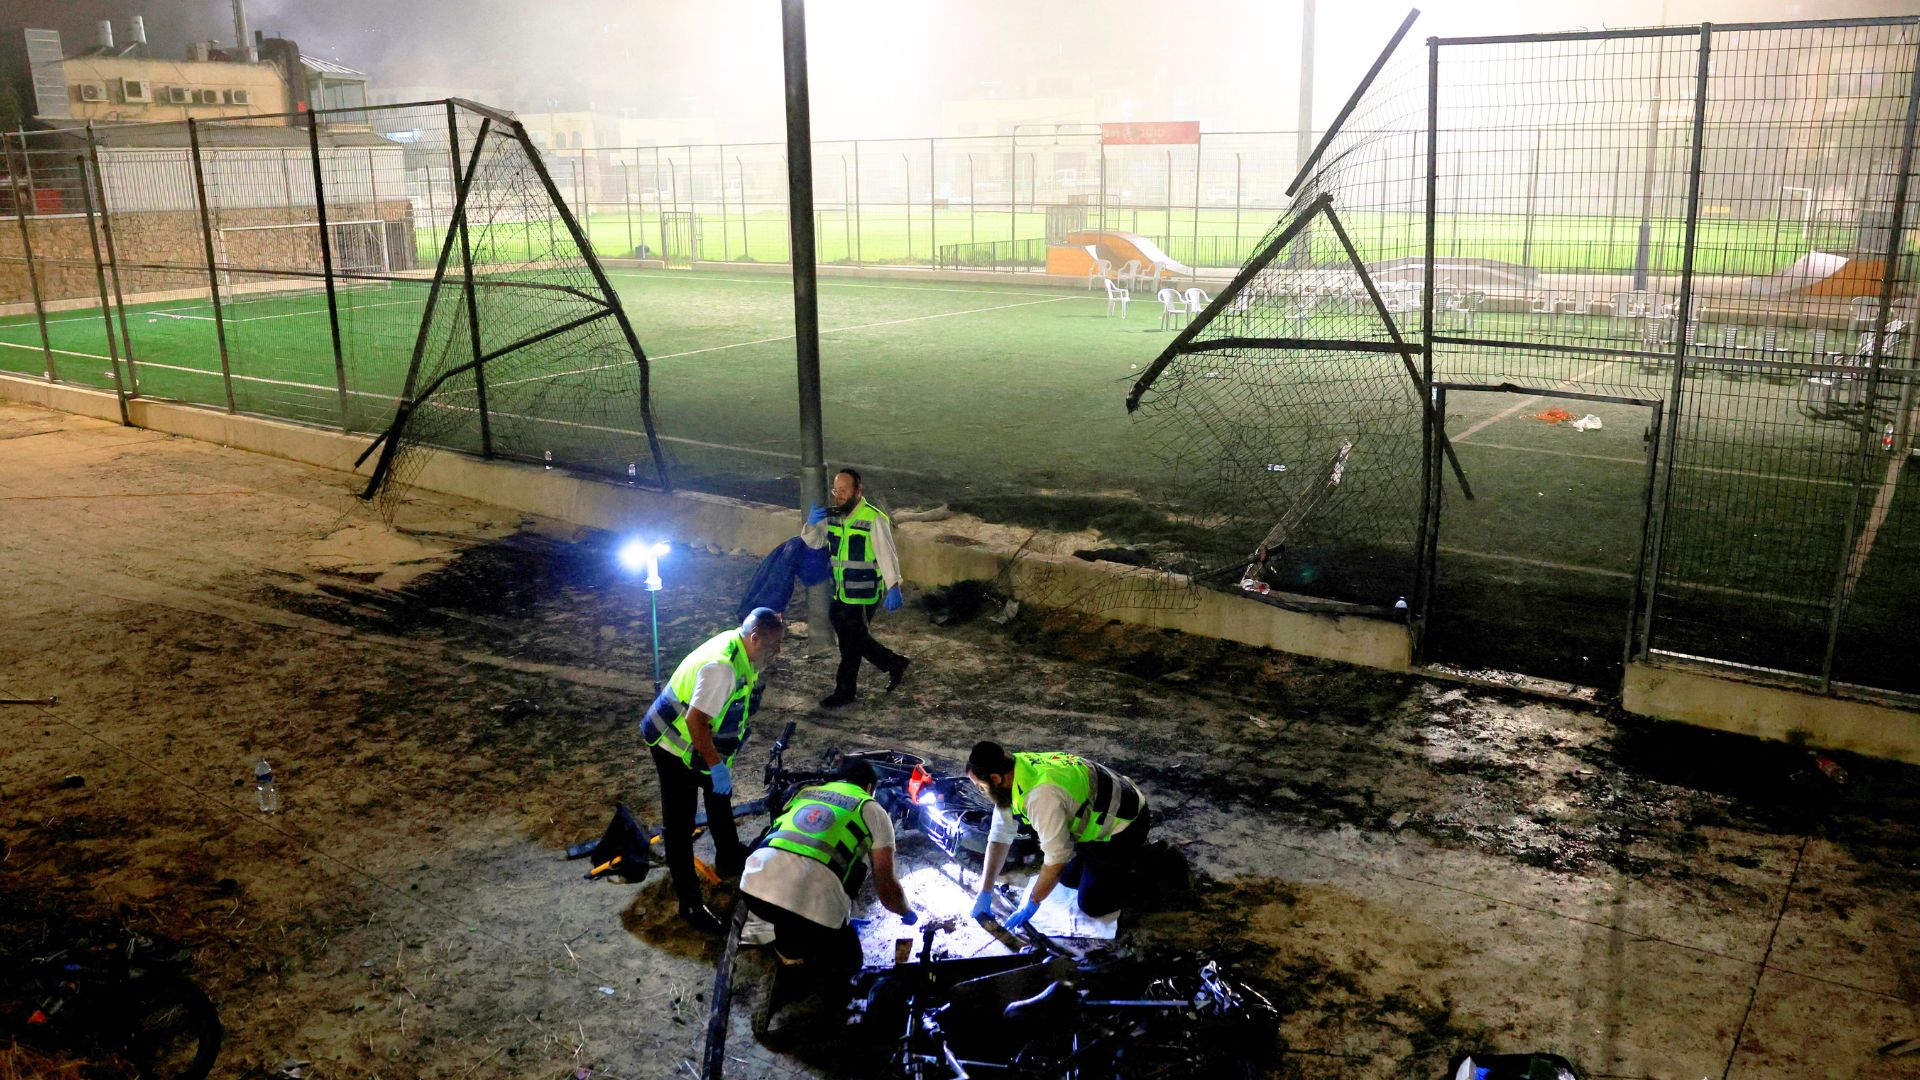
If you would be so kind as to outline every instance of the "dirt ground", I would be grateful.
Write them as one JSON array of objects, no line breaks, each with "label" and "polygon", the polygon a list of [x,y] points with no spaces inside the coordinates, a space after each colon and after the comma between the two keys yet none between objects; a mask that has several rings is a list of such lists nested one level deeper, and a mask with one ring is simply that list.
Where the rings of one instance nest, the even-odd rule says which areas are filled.
[{"label": "dirt ground", "polygon": [[[0,941],[55,919],[123,923],[185,943],[229,1033],[217,1075],[267,1077],[300,1060],[306,1077],[663,1077],[697,1072],[715,945],[681,932],[661,873],[638,885],[586,881],[562,849],[601,831],[616,800],[657,821],[655,785],[635,728],[650,692],[646,595],[614,567],[607,536],[416,492],[390,530],[353,497],[351,478],[301,465],[26,407],[0,405],[0,696],[59,700],[0,709]],[[1124,625],[1036,614],[938,627],[913,603],[875,631],[917,661],[902,689],[829,714],[812,706],[832,682],[824,641],[796,642],[773,675],[759,743],[743,751],[742,794],[753,796],[769,728],[797,718],[797,752],[896,746],[956,766],[976,738],[1093,756],[1140,780],[1157,810],[1156,832],[1183,845],[1203,881],[1188,905],[1127,915],[1121,937],[1137,947],[1204,950],[1265,991],[1284,1014],[1266,1065],[1275,1077],[1440,1077],[1449,1055],[1471,1050],[1560,1052],[1590,1077],[1920,1077],[1920,979],[1920,778],[1913,769],[1836,754],[1837,783],[1806,748],[1717,735],[1490,691],[1315,662]],[[666,563],[659,615],[663,664],[728,622],[755,560],[680,545]],[[778,1056],[735,1027],[728,1076],[874,1075],[875,1056]],[[285,809],[269,817],[254,810],[250,763],[272,761]]]}]

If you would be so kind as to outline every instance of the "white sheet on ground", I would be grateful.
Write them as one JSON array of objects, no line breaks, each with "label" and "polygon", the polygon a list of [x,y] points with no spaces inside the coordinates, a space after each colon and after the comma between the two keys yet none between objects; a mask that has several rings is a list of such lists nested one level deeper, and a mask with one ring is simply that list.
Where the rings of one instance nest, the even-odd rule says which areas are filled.
[{"label": "white sheet on ground", "polygon": [[1067,937],[1112,940],[1117,936],[1119,911],[1100,918],[1090,917],[1079,910],[1077,890],[1058,885],[1042,903],[1031,924],[1039,931],[1051,937]]}]

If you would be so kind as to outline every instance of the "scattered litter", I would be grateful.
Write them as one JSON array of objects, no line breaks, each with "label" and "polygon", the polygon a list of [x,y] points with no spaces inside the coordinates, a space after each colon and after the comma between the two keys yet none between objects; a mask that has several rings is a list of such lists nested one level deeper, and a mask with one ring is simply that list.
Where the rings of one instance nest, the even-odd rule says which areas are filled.
[{"label": "scattered litter", "polygon": [[1920,1037],[1909,1037],[1892,1041],[1880,1047],[1877,1052],[1881,1056],[1911,1056],[1920,1055]]},{"label": "scattered litter", "polygon": [[490,707],[490,711],[503,713],[512,718],[541,711],[538,703],[527,698],[514,698]]},{"label": "scattered litter", "polygon": [[306,1070],[311,1064],[310,1060],[288,1059],[280,1063],[272,1075],[272,1080],[304,1080]]},{"label": "scattered litter", "polygon": [[990,617],[990,621],[1000,625],[1004,625],[1016,616],[1019,610],[1019,601],[1009,599],[999,613]]},{"label": "scattered litter", "polygon": [[609,996],[613,996],[617,993],[614,988],[606,986],[598,986],[598,991],[604,995]]},{"label": "scattered litter", "polygon": [[1266,466],[1267,471],[1280,473],[1284,473],[1288,470],[1286,464],[1270,463]]},{"label": "scattered litter", "polygon": [[1819,771],[1835,784],[1845,784],[1848,778],[1846,770],[1836,762],[1825,756],[1814,752],[1812,756],[1815,764]]},{"label": "scattered litter", "polygon": [[1239,584],[1243,590],[1263,595],[1271,594],[1271,587],[1267,583],[1248,577],[1241,580]]},{"label": "scattered litter", "polygon": [[1249,718],[1260,728],[1270,728],[1271,726],[1269,722],[1261,717],[1249,714]]},{"label": "scattered litter", "polygon": [[86,783],[84,776],[77,774],[67,774],[61,781],[59,787],[64,788],[71,789],[84,787]]},{"label": "scattered litter", "polygon": [[1589,413],[1569,425],[1572,429],[1580,431],[1597,430],[1602,429],[1603,425],[1602,419],[1595,414]]},{"label": "scattered litter", "polygon": [[1551,424],[1558,424],[1563,422],[1575,420],[1574,414],[1562,409],[1555,407],[1536,414],[1535,419]]},{"label": "scattered litter", "polygon": [[1217,379],[1221,377],[1219,371],[1208,371],[1203,374],[1203,378],[1212,379]]}]

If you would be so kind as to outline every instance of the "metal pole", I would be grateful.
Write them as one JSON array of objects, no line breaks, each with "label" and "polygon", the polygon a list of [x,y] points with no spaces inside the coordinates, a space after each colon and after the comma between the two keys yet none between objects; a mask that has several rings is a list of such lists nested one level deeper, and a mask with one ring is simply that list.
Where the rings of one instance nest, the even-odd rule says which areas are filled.
[{"label": "metal pole", "polygon": [[748,215],[746,195],[746,176],[743,164],[738,155],[735,155],[736,169],[740,179],[740,194],[739,207],[742,229],[743,261],[752,261],[750,242],[748,231]]},{"label": "metal pole", "polygon": [[1236,152],[1235,157],[1236,164],[1235,168],[1234,241],[1231,258],[1238,261],[1238,246],[1241,235],[1242,201],[1242,152]]},{"label": "metal pole", "polygon": [[232,413],[236,410],[228,346],[224,325],[223,307],[220,296],[218,271],[213,243],[209,201],[207,195],[201,150],[197,129],[198,120],[190,117],[187,122],[193,171],[216,335],[227,412]]},{"label": "metal pole", "polygon": [[1532,267],[1532,243],[1534,224],[1534,213],[1542,138],[1542,130],[1537,128],[1534,131],[1534,144],[1530,167],[1529,190],[1525,211],[1523,250],[1521,264],[1525,267]]},{"label": "metal pole", "polygon": [[1193,243],[1189,263],[1197,267],[1199,249],[1198,244],[1200,229],[1199,225],[1200,217],[1203,149],[1203,135],[1197,135],[1196,140],[1194,179],[1193,189],[1194,193],[1192,231]]},{"label": "metal pole", "polygon": [[[1711,54],[1712,23],[1701,24],[1696,81],[1680,288],[1675,316],[1673,371],[1666,406],[1668,414],[1664,450],[1666,457],[1661,487],[1654,510],[1657,519],[1650,532],[1653,539],[1644,587],[1647,599],[1636,650],[1644,656],[1651,643],[1651,625],[1657,590],[1679,447],[1677,436],[1683,406],[1684,380],[1688,343],[1685,330],[1690,314],[1701,180],[1704,124]],[[1643,253],[1646,237],[1646,225],[1643,217],[1642,235]],[[1644,280],[1644,265],[1640,268],[1638,280]]]},{"label": "metal pole", "polygon": [[[1920,49],[1916,49],[1915,65],[1910,79],[1905,128],[1888,228],[1872,351],[1868,359],[1863,398],[1867,418],[1875,417],[1874,402],[1883,365],[1889,316],[1902,250],[1902,235],[1915,149],[1916,126],[1920,124]],[[1828,636],[1820,674],[1822,691],[1831,689],[1842,616],[1855,580],[1854,551],[1859,525],[1860,505],[1873,446],[1880,435],[1873,422],[1862,423],[1843,537],[1839,552],[1829,616]],[[1896,442],[1890,453],[1905,455],[1908,451],[1903,442]],[[1901,410],[1895,431],[1907,426],[1905,409]]]},{"label": "metal pole", "polygon": [[30,229],[26,221],[25,204],[22,194],[21,173],[31,171],[31,159],[25,145],[24,132],[18,135],[21,145],[21,167],[17,171],[11,166],[11,150],[5,150],[8,144],[0,136],[0,150],[8,154],[9,174],[11,182],[26,271],[43,348],[45,378],[56,381],[57,374],[48,332],[46,314],[31,242]]},{"label": "metal pole", "polygon": [[907,154],[902,152],[904,176],[904,203],[906,223],[905,231],[906,235],[906,259],[907,263],[912,263],[911,206],[911,195],[912,191],[910,161]]},{"label": "metal pole", "polygon": [[[800,506],[828,505],[828,489],[824,458],[815,239],[813,225],[814,198],[804,0],[782,0],[791,259],[794,292],[796,359],[800,429]],[[827,589],[816,586],[807,590],[813,640],[824,645],[829,624]],[[718,1076],[717,1049],[709,1039],[709,1060]]]},{"label": "metal pole", "polygon": [[929,211],[930,233],[929,249],[936,259],[939,251],[937,232],[938,216],[936,204],[937,196],[937,152],[935,140],[930,137],[928,141],[929,149]]},{"label": "metal pole", "polygon": [[1173,192],[1173,166],[1171,149],[1165,152],[1166,161],[1165,200],[1165,230],[1168,246],[1171,246],[1171,238],[1174,228],[1172,216]]},{"label": "metal pole", "polygon": [[630,170],[625,161],[618,159],[616,152],[616,164],[620,167],[622,175],[622,205],[627,237],[627,253],[630,258],[637,249],[634,240],[633,232],[631,179]]},{"label": "metal pole", "polygon": [[113,380],[122,424],[131,426],[127,402],[127,391],[120,367],[113,315],[98,232],[94,228],[94,209],[93,188],[88,182],[88,158],[83,156],[75,156],[81,180],[80,185],[96,273],[96,282],[101,301],[111,368],[110,373]]},{"label": "metal pole", "polygon": [[969,245],[977,242],[976,230],[975,209],[977,202],[977,187],[975,179],[975,165],[974,156],[971,152],[967,154],[969,185],[968,207],[969,211]]},{"label": "metal pole", "polygon": [[1314,149],[1313,128],[1313,71],[1315,51],[1315,14],[1316,0],[1302,0],[1300,75],[1297,106],[1296,159],[1300,167],[1304,167]]},{"label": "metal pole", "polygon": [[318,138],[316,113],[307,112],[307,122],[314,188],[315,209],[318,226],[332,346],[340,407],[342,432],[351,430],[338,308],[337,292],[332,260],[332,248],[327,221],[322,161]]},{"label": "metal pole", "polygon": [[126,306],[118,270],[118,262],[103,171],[100,167],[97,142],[91,120],[86,125],[89,150],[97,192],[101,234],[106,247],[107,266],[115,305],[118,309],[121,343],[125,356],[127,378],[131,385],[128,392],[132,396],[138,396],[140,383],[135,363],[134,350],[126,317]]},{"label": "metal pole", "polygon": [[853,220],[854,212],[852,198],[852,177],[847,156],[842,154],[840,158],[843,168],[842,205],[843,221],[843,254],[845,259],[850,262],[854,261]]},{"label": "metal pole", "polygon": [[857,265],[863,264],[864,247],[863,238],[863,221],[864,207],[860,196],[861,184],[861,175],[859,155],[859,139],[853,141],[853,202],[854,212],[852,224],[853,238],[852,261]]},{"label": "metal pole", "polygon": [[[680,205],[678,196],[677,167],[669,157],[667,163],[672,201],[674,202],[676,216],[681,214]],[[689,216],[686,222],[686,236],[689,248],[689,266],[691,266],[692,224]],[[665,234],[664,216],[662,224],[663,230],[662,245],[664,254],[668,244]]]},{"label": "metal pole", "polygon": [[[1648,102],[1649,116],[1641,202],[1641,212],[1633,276],[1633,286],[1636,291],[1646,289],[1649,269],[1651,236],[1651,214],[1660,136],[1660,100],[1657,89]],[[1678,408],[1670,410],[1673,417],[1677,418]],[[1687,313],[1681,312],[1683,320]]]},{"label": "metal pole", "polygon": [[[479,420],[482,458],[491,458],[493,454],[485,367],[480,362],[483,351],[477,308],[477,298],[470,244],[470,231],[467,225],[466,203],[462,202],[462,212],[450,224],[458,233],[463,278],[462,293],[468,320],[468,333],[474,365],[475,402]],[[456,106],[450,99],[445,106],[448,124],[450,162],[457,175],[462,166],[459,150]],[[431,305],[422,318],[431,318]],[[477,138],[475,145],[476,161],[480,142]]]},{"label": "metal pole", "polygon": [[1418,618],[1411,630],[1414,659],[1419,662],[1424,656],[1436,574],[1439,488],[1434,448],[1440,433],[1436,426],[1444,423],[1444,401],[1433,398],[1434,347],[1434,284],[1436,257],[1439,77],[1440,46],[1437,38],[1429,37],[1426,146],[1425,219],[1421,305],[1422,367],[1423,384],[1419,391],[1429,397],[1422,415],[1422,493],[1416,533],[1416,560],[1414,586]]},{"label": "metal pole", "polygon": [[731,261],[730,246],[730,231],[728,221],[728,205],[725,195],[725,163],[724,144],[720,144],[717,149],[719,164],[719,197],[723,239],[723,261]]},{"label": "metal pole", "polygon": [[1103,131],[1099,145],[1099,221],[1098,228],[1104,230],[1106,226],[1107,194],[1107,171],[1104,138]]},{"label": "metal pole", "polygon": [[1016,221],[1017,217],[1017,135],[1009,135],[1009,159],[1008,204],[1009,228],[1008,239],[1010,252],[1017,237]]},{"label": "metal pole", "polygon": [[1619,203],[1621,191],[1621,173],[1623,152],[1616,149],[1612,183],[1605,262],[1599,263],[1590,263],[1590,265],[1598,265],[1613,266],[1612,260],[1615,228],[1619,214]]}]

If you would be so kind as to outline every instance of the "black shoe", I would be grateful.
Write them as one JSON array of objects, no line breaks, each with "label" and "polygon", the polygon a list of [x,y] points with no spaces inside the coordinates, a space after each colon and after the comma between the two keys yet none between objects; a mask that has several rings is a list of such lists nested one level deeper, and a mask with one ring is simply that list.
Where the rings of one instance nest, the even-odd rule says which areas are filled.
[{"label": "black shoe", "polygon": [[911,662],[908,658],[902,657],[898,665],[889,672],[889,678],[886,688],[888,692],[893,691],[901,682]]},{"label": "black shoe", "polygon": [[819,701],[819,706],[825,708],[836,708],[851,704],[855,699],[854,693],[837,690]]},{"label": "black shoe", "polygon": [[679,909],[680,917],[691,927],[702,934],[719,934],[723,928],[720,919],[703,903],[682,904]]}]

